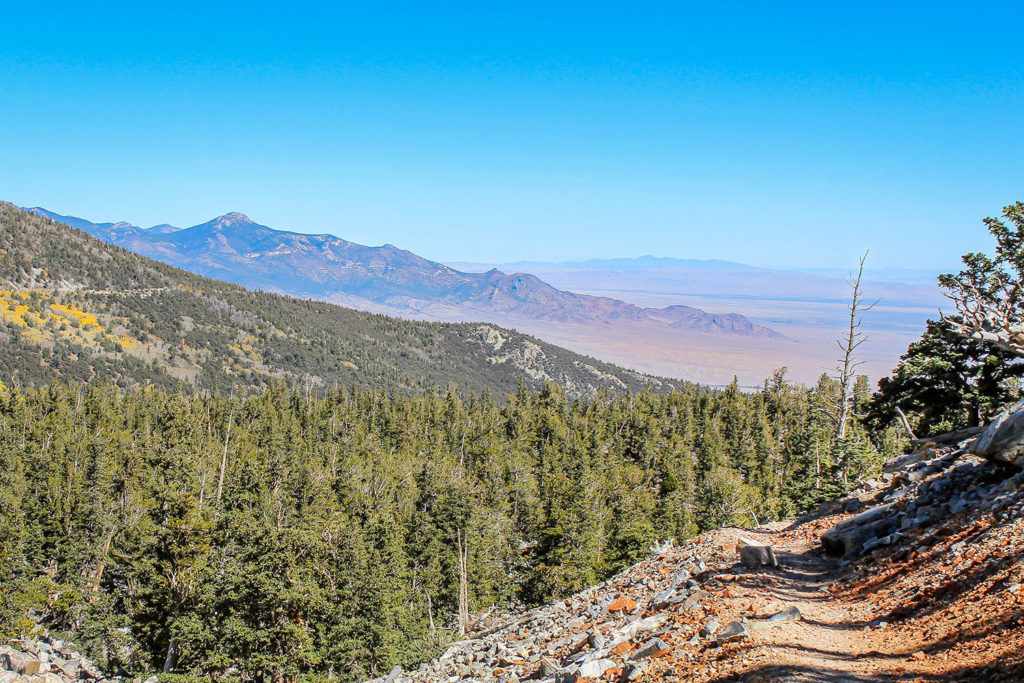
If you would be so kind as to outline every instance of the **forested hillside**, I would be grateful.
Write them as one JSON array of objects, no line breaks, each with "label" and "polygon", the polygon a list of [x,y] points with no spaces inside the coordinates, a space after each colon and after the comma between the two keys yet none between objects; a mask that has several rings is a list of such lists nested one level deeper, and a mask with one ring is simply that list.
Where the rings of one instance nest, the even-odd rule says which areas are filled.
[{"label": "forested hillside", "polygon": [[[52,385],[39,390],[0,389],[0,623],[7,636],[22,629],[33,606],[50,630],[72,636],[109,670],[174,672],[281,681],[301,673],[353,680],[429,659],[454,637],[464,616],[500,604],[532,604],[577,591],[635,562],[658,539],[687,537],[700,530],[779,519],[828,497],[878,468],[879,451],[856,423],[838,448],[828,408],[837,388],[825,379],[814,390],[794,389],[778,375],[758,393],[688,387],[671,395],[642,394],[571,402],[555,384],[536,394],[523,387],[500,406],[488,397],[430,393],[416,398],[338,389],[319,399],[278,385],[246,397],[146,390],[125,392],[111,384]],[[856,403],[867,400],[861,384]]]},{"label": "forested hillside", "polygon": [[[837,439],[839,386],[825,377],[812,389],[792,387],[781,370],[756,393],[671,384],[592,361],[495,326],[431,324],[396,320],[216,282],[156,263],[6,204],[0,206],[0,314],[6,323],[0,334],[0,560],[0,626],[8,637],[34,627],[27,616],[77,640],[106,668],[282,680],[301,674],[353,680],[432,657],[465,626],[469,615],[496,605],[536,604],[581,589],[635,562],[657,539],[681,538],[726,524],[753,524],[792,515],[876,472],[894,437],[887,429],[870,435],[856,421]],[[863,380],[854,391],[855,412],[871,397]]]},{"label": "forested hillside", "polygon": [[25,210],[80,229],[91,235],[156,260],[210,277],[248,287],[339,303],[362,310],[447,321],[488,321],[507,325],[509,321],[538,319],[561,323],[583,323],[612,327],[625,323],[654,328],[663,327],[681,331],[696,330],[714,334],[775,338],[779,335],[736,314],[713,314],[681,304],[662,308],[644,308],[613,299],[560,290],[529,274],[492,270],[486,273],[462,272],[391,245],[372,247],[356,244],[329,234],[312,235],[278,230],[259,224],[237,211],[182,230],[165,225],[146,230],[123,222],[99,224],[36,207]]},{"label": "forested hillside", "polygon": [[451,383],[470,391],[490,390],[499,396],[516,389],[521,377],[534,389],[548,380],[556,381],[575,396],[593,395],[599,390],[669,389],[674,384],[587,358],[516,332],[485,324],[436,324],[401,320],[354,311],[329,304],[254,291],[208,279],[144,258],[63,225],[0,202],[0,379],[12,385],[40,386],[54,379],[83,380],[108,379],[122,386],[152,385],[207,390],[252,390],[280,380],[320,392],[338,384],[414,393]]}]

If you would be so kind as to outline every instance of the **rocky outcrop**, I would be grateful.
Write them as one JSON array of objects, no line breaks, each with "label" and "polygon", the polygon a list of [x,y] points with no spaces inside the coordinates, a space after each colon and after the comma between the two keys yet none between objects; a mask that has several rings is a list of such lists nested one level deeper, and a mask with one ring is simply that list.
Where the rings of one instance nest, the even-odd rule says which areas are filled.
[{"label": "rocky outcrop", "polygon": [[887,533],[897,526],[897,521],[888,515],[892,506],[887,504],[875,507],[857,516],[840,523],[821,536],[821,540],[827,552],[832,555],[853,555],[862,549],[866,543]]},{"label": "rocky outcrop", "polygon": [[1024,469],[1024,400],[1000,414],[986,427],[972,447],[973,452],[983,457],[1015,466],[1020,469]]},{"label": "rocky outcrop", "polygon": [[80,654],[72,643],[44,635],[38,638],[12,641],[9,645],[0,646],[0,683],[86,683],[110,681],[121,681],[119,677],[106,677],[100,669],[88,658]]},{"label": "rocky outcrop", "polygon": [[1014,410],[992,423],[981,435],[942,448],[931,442],[922,445],[917,451],[886,461],[880,480],[869,482],[864,489],[875,491],[872,501],[877,504],[858,515],[838,523],[821,536],[822,545],[829,554],[851,558],[906,540],[911,531],[923,528],[938,521],[962,515],[972,510],[996,511],[1024,505],[1024,471],[1011,477],[973,456],[977,454],[1006,463],[1024,463],[1019,453],[1024,453],[1024,410]]}]

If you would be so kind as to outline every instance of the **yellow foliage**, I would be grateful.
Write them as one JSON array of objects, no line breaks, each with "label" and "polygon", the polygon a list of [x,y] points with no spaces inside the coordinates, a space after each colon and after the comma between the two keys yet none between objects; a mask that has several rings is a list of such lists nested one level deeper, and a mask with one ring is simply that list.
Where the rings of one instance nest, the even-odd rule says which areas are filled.
[{"label": "yellow foliage", "polygon": [[102,327],[97,320],[94,314],[88,313],[75,307],[57,303],[52,303],[49,308],[55,313],[66,318],[75,318],[83,330],[89,327],[95,327],[97,331],[102,331]]},{"label": "yellow foliage", "polygon": [[[123,349],[128,349],[138,345],[139,341],[127,334],[115,335],[106,332],[94,313],[87,312],[75,306],[54,301],[51,294],[32,290],[24,291],[0,290],[0,321],[13,324],[24,329],[22,333],[25,338],[36,343],[43,343],[54,335],[59,334],[66,338],[95,343],[103,339],[120,344]],[[33,294],[38,307],[39,297],[42,297],[41,315],[32,309]],[[66,329],[60,329],[64,323],[73,323]]]}]

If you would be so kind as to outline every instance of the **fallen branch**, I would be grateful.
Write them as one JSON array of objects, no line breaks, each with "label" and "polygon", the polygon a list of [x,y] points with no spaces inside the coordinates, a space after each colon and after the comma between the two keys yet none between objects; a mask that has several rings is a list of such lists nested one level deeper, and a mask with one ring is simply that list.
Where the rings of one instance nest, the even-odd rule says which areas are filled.
[{"label": "fallen branch", "polygon": [[900,407],[896,406],[896,410],[900,418],[902,424],[910,439],[913,441],[917,438],[911,428],[907,417]]},{"label": "fallen branch", "polygon": [[983,431],[984,427],[976,426],[932,436],[911,439],[911,443],[916,446],[932,443],[939,444],[955,442],[978,435]]}]

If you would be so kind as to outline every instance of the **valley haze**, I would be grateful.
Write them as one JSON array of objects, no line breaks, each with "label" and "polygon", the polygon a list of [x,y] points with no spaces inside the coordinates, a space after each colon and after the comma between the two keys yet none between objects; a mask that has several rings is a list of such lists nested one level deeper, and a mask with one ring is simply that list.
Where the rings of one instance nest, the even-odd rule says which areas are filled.
[{"label": "valley haze", "polygon": [[[144,229],[125,222],[96,222],[35,207],[29,210],[159,261],[251,288],[326,301],[360,310],[413,319],[453,322],[488,322],[516,329],[579,353],[655,375],[723,385],[736,377],[743,386],[757,386],[778,367],[787,367],[790,378],[809,384],[834,366],[836,353],[831,344],[843,334],[850,287],[840,271],[826,269],[774,270],[721,260],[678,259],[652,256],[571,262],[437,263],[389,244],[377,247],[356,244],[329,234],[310,234],[272,229],[236,211],[186,229],[163,224]],[[884,269],[866,271],[866,294],[880,303],[864,317],[864,330],[872,339],[863,348],[863,370],[873,381],[888,374],[909,342],[918,336],[926,319],[935,317],[943,300],[928,271]]]}]

